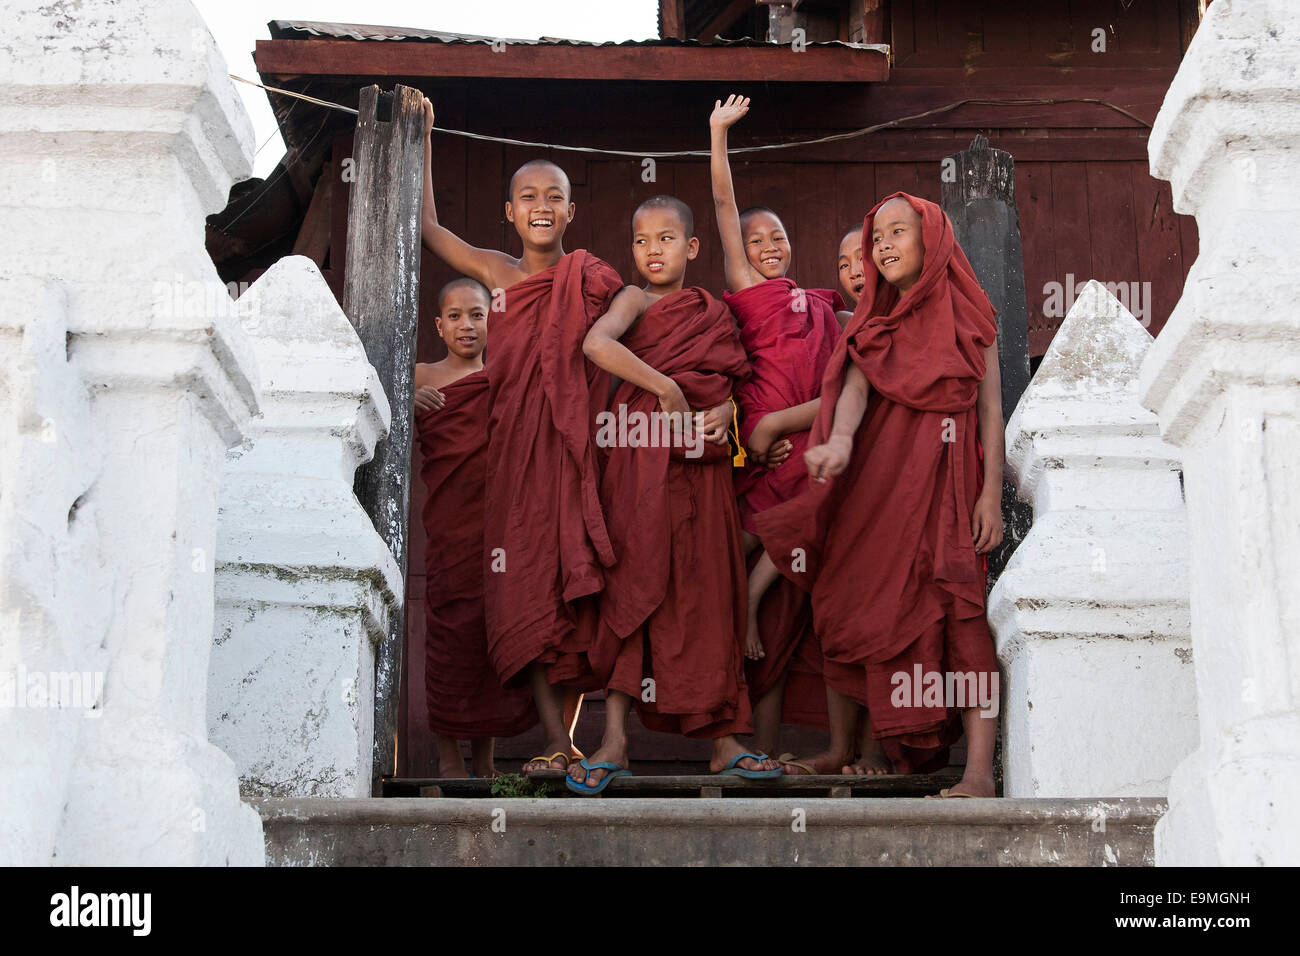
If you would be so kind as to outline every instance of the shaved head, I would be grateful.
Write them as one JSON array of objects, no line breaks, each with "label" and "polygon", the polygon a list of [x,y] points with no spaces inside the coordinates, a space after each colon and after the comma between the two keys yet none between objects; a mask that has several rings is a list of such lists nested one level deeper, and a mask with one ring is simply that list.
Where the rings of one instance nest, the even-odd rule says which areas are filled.
[{"label": "shaved head", "polygon": [[463,289],[471,291],[481,297],[487,306],[491,306],[491,296],[487,287],[477,280],[467,277],[462,277],[453,280],[444,285],[438,293],[438,315],[444,314],[447,297],[453,292]]},{"label": "shaved head", "polygon": [[558,179],[562,184],[566,199],[571,199],[572,195],[570,180],[565,172],[557,165],[549,160],[541,159],[536,159],[528,162],[519,167],[510,179],[509,188],[509,198],[513,201],[516,185],[521,176],[527,176],[527,174],[540,174],[549,179],[553,177]]},{"label": "shaved head", "polygon": [[873,229],[879,224],[901,221],[911,223],[921,223],[921,216],[906,199],[900,196],[885,202],[877,211],[873,220]]},{"label": "shaved head", "polygon": [[856,237],[860,245],[862,237],[863,225],[860,223],[845,231],[840,240],[840,246],[843,246],[844,242],[851,237]]},{"label": "shaved head", "polygon": [[784,228],[783,223],[777,213],[768,207],[762,206],[752,206],[740,212],[738,218],[742,233],[747,229],[751,220],[756,216],[762,214],[766,214],[771,216],[776,219],[781,228]]},{"label": "shaved head", "polygon": [[694,236],[694,216],[689,206],[683,201],[674,196],[664,195],[657,195],[647,199],[640,204],[634,212],[633,219],[644,210],[653,209],[661,209],[668,210],[678,218],[683,226],[685,239]]}]

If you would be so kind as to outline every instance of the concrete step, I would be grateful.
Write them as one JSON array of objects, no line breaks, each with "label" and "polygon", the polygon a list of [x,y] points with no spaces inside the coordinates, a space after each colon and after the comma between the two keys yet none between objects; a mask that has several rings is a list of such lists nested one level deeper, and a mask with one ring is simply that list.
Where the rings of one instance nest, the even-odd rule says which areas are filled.
[{"label": "concrete step", "polygon": [[269,798],[254,803],[264,822],[268,866],[529,866],[578,865],[673,866],[694,865],[1021,865],[1150,866],[1154,862],[1153,831],[1167,804],[1157,798],[934,800],[911,798],[830,799],[811,795],[804,797],[693,799],[670,798],[608,799],[376,798],[348,800]]}]

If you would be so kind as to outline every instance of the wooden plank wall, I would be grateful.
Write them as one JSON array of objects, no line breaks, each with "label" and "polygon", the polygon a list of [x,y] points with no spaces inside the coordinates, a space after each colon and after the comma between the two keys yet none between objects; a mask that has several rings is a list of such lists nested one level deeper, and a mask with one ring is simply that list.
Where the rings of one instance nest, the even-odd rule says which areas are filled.
[{"label": "wooden plank wall", "polygon": [[[938,201],[941,158],[965,147],[977,131],[1014,155],[1029,307],[1031,355],[1042,355],[1061,319],[1043,314],[1050,283],[1103,281],[1150,283],[1150,330],[1159,332],[1177,299],[1198,247],[1194,220],[1173,213],[1168,184],[1150,178],[1146,158],[1146,128],[1114,110],[1090,102],[1014,105],[967,104],[896,130],[818,148],[738,159],[733,167],[739,203],[769,205],[782,215],[794,241],[794,277],[808,287],[835,287],[837,239],[881,197],[899,189]],[[871,88],[781,84],[753,90],[754,108],[734,133],[733,146],[797,139],[863,126],[973,97],[1107,100],[1150,122],[1177,67],[1184,41],[1179,0],[1127,5],[1117,0],[1015,0],[978,6],[951,0],[897,0],[890,8],[896,62],[889,83]],[[711,84],[583,84],[438,80],[422,84],[437,104],[439,125],[542,141],[639,149],[707,148],[707,117],[714,99],[731,91]],[[654,183],[643,182],[641,160],[551,153],[572,178],[577,211],[565,247],[589,249],[608,260],[628,282],[635,281],[628,231],[631,212],[640,200],[659,192],[675,193],[694,208],[702,251],[689,273],[690,282],[722,292],[722,262],[711,208],[707,162],[702,159],[659,160]],[[517,238],[502,212],[509,172],[538,151],[439,135],[434,138],[436,194],[441,221],[476,245],[519,251]],[[436,762],[423,714],[424,528],[412,522],[406,664],[399,775],[431,775]],[[432,324],[437,290],[454,276],[426,252],[422,261],[420,361],[437,360],[443,353]],[[638,734],[636,756],[646,759],[699,759],[700,747]],[[579,743],[593,748],[599,736],[599,703],[584,717]],[[501,745],[504,756],[524,756],[537,745],[532,737]],[[1089,53],[1093,28],[1107,30],[1107,53]],[[346,221],[346,190],[336,190],[335,224]],[[410,513],[420,515],[425,493],[417,481]],[[333,166],[349,153],[346,140],[338,141]]]}]

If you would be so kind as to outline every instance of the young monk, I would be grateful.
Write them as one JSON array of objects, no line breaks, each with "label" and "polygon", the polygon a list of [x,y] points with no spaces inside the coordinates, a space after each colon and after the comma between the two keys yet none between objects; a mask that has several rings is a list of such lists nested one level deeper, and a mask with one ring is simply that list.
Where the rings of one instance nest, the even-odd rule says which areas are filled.
[{"label": "young monk", "polygon": [[[756,558],[755,516],[791,498],[807,479],[802,460],[823,374],[841,330],[835,314],[842,303],[834,291],[800,289],[787,274],[792,261],[791,242],[782,222],[775,212],[760,206],[738,213],[727,152],[727,130],[747,113],[750,99],[734,95],[716,103],[710,120],[712,187],[729,293],[724,298],[736,317],[753,370],[752,378],[738,388],[736,398],[741,414],[741,436],[753,460],[735,482],[747,552]],[[781,582],[767,592],[779,576],[771,567],[763,577],[750,577],[745,650],[756,729],[755,744],[759,750],[775,750],[781,719],[816,726],[824,724],[820,663],[814,646],[803,646],[811,628],[807,603],[802,594]],[[792,660],[805,665],[792,669]]]},{"label": "young monk", "polygon": [[[611,426],[600,443],[609,449],[602,487],[610,535],[620,559],[609,572],[601,599],[599,636],[590,654],[593,667],[606,679],[606,726],[601,745],[592,757],[570,767],[568,789],[585,794],[600,792],[611,778],[627,772],[627,714],[634,704],[648,729],[714,740],[710,771],[766,778],[782,774],[778,765],[763,754],[749,753],[735,735],[753,730],[741,654],[746,616],[744,563],[725,421],[715,423],[710,443],[694,424],[695,414],[725,401],[750,371],[733,318],[725,306],[698,288],[682,288],[687,265],[699,249],[690,208],[674,197],[657,196],[643,202],[633,214],[633,255],[645,286],[624,288],[588,333],[584,349],[589,358],[622,382],[611,403],[614,415],[629,422],[627,443],[618,442]],[[650,422],[649,434],[638,439],[630,429],[636,421]]]},{"label": "young monk", "polygon": [[[986,700],[928,700],[897,690],[920,669],[923,675],[951,673],[983,687],[997,688],[997,664],[985,615],[985,555],[1002,541],[1001,486],[1003,436],[994,311],[954,237],[951,221],[936,204],[897,192],[870,210],[863,229],[872,263],[858,308],[826,372],[820,409],[805,459],[811,480],[806,493],[759,516],[758,528],[767,552],[789,578],[810,589],[824,656],[831,722],[830,749],[805,762],[824,774],[842,763],[851,751],[852,728],[862,707],[869,712],[871,732],[895,772],[927,771],[946,765],[948,746],[965,730],[969,758],[961,782],[940,796],[993,797],[993,757],[997,706]],[[803,574],[790,566],[796,549],[807,558]]]},{"label": "young monk", "polygon": [[[846,231],[839,244],[837,268],[842,295],[852,310],[857,307],[865,284],[862,232],[862,227],[858,225]],[[851,311],[847,313],[840,313],[845,324],[852,315]]]},{"label": "young monk", "polygon": [[[433,197],[431,147],[426,142],[422,234],[425,245],[451,267],[494,290],[486,371],[489,407],[487,473],[484,489],[484,599],[489,659],[504,686],[526,683],[532,690],[546,738],[543,754],[525,763],[524,773],[566,769],[574,754],[572,731],[582,690],[598,686],[586,658],[596,625],[595,597],[614,558],[600,503],[593,424],[608,394],[608,375],[585,360],[581,344],[595,318],[605,312],[622,283],[612,267],[583,250],[565,254],[562,237],[576,212],[567,175],[553,163],[538,159],[522,165],[511,178],[504,214],[522,239],[522,256],[470,246],[439,223]],[[433,106],[425,99],[426,137],[434,122]]]},{"label": "young monk", "polygon": [[467,776],[460,741],[470,739],[473,775],[495,777],[494,738],[514,736],[536,725],[538,717],[528,688],[503,689],[488,658],[483,605],[483,488],[486,472],[488,405],[483,356],[490,299],[489,291],[475,279],[461,278],[446,284],[439,293],[436,326],[449,354],[441,362],[415,365],[416,434],[423,457],[421,476],[429,492],[422,516],[426,533],[426,657],[425,680],[429,721],[438,749],[440,778]]}]

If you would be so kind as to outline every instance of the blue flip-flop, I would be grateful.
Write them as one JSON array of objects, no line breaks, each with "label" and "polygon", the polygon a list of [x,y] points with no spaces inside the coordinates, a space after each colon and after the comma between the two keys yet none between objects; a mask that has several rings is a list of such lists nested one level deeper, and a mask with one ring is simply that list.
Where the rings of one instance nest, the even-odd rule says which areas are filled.
[{"label": "blue flip-flop", "polygon": [[584,783],[578,783],[571,777],[566,775],[565,780],[566,787],[571,791],[583,795],[593,795],[601,793],[613,778],[632,774],[629,770],[611,762],[603,762],[589,763],[587,759],[583,757],[580,761],[580,766],[588,771],[600,769],[608,771],[595,786],[588,786]]},{"label": "blue flip-flop", "polygon": [[718,775],[736,775],[748,779],[773,779],[781,776],[785,773],[780,767],[769,770],[750,770],[736,766],[741,759],[750,758],[760,762],[770,758],[765,754],[760,755],[748,752],[736,755]]}]

